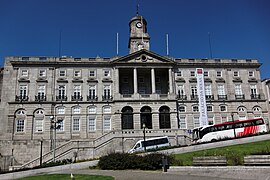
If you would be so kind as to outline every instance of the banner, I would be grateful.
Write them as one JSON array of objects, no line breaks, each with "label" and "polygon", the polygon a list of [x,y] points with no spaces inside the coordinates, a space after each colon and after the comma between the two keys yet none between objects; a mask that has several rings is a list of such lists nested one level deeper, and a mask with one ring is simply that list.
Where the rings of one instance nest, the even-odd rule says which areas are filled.
[{"label": "banner", "polygon": [[200,126],[207,126],[208,124],[207,110],[205,94],[204,79],[204,73],[202,68],[196,68],[197,82],[197,88],[199,103],[199,108],[200,116],[199,120],[200,122]]}]

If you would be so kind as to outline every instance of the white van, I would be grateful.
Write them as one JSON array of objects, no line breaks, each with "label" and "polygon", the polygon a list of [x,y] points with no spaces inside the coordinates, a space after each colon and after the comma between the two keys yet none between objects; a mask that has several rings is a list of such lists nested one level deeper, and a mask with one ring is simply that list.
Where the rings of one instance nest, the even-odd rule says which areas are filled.
[{"label": "white van", "polygon": [[163,136],[165,137],[159,137],[146,139],[144,144],[144,140],[140,140],[137,142],[136,143],[133,147],[133,148],[129,150],[129,153],[139,152],[140,151],[144,151],[144,145],[146,145],[146,150],[151,149],[156,149],[158,148],[170,146],[170,144],[167,136]]}]

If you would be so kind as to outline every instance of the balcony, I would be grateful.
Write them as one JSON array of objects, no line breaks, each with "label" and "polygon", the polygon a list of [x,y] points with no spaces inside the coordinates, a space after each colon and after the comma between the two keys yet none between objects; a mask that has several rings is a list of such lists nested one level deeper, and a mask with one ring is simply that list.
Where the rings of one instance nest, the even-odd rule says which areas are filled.
[{"label": "balcony", "polygon": [[178,94],[177,97],[178,100],[187,100],[187,95],[184,95]]},{"label": "balcony", "polygon": [[35,101],[43,102],[46,101],[46,96],[44,95],[38,95],[36,96],[35,97]]},{"label": "balcony", "polygon": [[191,95],[191,100],[198,100],[198,95]]},{"label": "balcony", "polygon": [[251,94],[251,99],[261,99],[261,98],[260,94]]},{"label": "balcony", "polygon": [[87,101],[97,101],[98,99],[98,97],[93,95],[88,95],[87,97]]},{"label": "balcony", "polygon": [[56,97],[56,101],[67,101],[67,96],[61,95],[57,96]]},{"label": "balcony", "polygon": [[71,96],[71,100],[74,101],[82,101],[83,99],[83,97],[78,95],[74,95],[76,96]]},{"label": "balcony", "polygon": [[235,95],[235,99],[238,100],[245,99],[245,95]]},{"label": "balcony", "polygon": [[103,102],[104,101],[110,101],[114,98],[112,96],[104,95],[102,97]]},{"label": "balcony", "polygon": [[206,96],[206,100],[214,100],[214,96],[212,95],[206,95],[205,98]]},{"label": "balcony", "polygon": [[29,100],[29,97],[25,95],[16,96],[18,95],[15,96],[15,101],[20,101],[18,102],[27,101]]},{"label": "balcony", "polygon": [[218,100],[227,100],[227,95],[218,95]]}]

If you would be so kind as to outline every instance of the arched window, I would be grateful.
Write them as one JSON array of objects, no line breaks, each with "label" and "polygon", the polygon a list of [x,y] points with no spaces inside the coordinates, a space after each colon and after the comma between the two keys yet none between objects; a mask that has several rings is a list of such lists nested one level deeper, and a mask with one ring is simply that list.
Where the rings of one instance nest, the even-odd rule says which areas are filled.
[{"label": "arched window", "polygon": [[141,120],[141,129],[143,129],[143,124],[145,124],[145,127],[149,129],[152,129],[152,115],[151,111],[152,111],[150,107],[149,106],[146,106],[142,107],[140,111],[142,113],[140,114]]},{"label": "arched window", "polygon": [[26,117],[26,113],[25,110],[21,109],[22,110],[18,110],[15,114],[16,118],[15,116],[15,126],[16,124],[15,130],[16,128],[16,133],[20,133],[25,132]]},{"label": "arched window", "polygon": [[44,116],[44,111],[40,109],[39,109],[35,111],[34,116],[34,128],[35,132],[43,132],[44,121],[45,115]]},{"label": "arched window", "polygon": [[80,114],[81,112],[81,108],[79,106],[75,106],[74,108],[73,106],[73,114]]},{"label": "arched window", "polygon": [[121,121],[122,119],[122,129],[134,129],[133,120],[133,109],[131,107],[127,106],[128,107],[124,107],[122,110]]},{"label": "arched window", "polygon": [[171,128],[170,115],[170,111],[169,107],[165,106],[162,106],[159,110],[159,123],[160,129],[166,129]]}]

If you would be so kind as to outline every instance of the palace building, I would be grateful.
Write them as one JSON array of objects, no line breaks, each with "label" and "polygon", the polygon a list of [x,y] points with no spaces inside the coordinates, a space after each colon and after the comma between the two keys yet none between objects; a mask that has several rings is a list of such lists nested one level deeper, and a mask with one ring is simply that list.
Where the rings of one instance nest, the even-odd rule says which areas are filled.
[{"label": "palace building", "polygon": [[168,136],[172,145],[183,145],[191,142],[191,129],[200,126],[200,118],[196,72],[196,68],[204,68],[204,89],[208,123],[213,124],[234,120],[262,117],[268,122],[268,102],[263,89],[260,74],[260,63],[255,59],[186,59],[175,57],[162,56],[150,50],[150,37],[147,31],[147,23],[144,17],[137,15],[129,21],[130,35],[128,44],[129,52],[126,56],[108,58],[60,57],[6,57],[2,76],[0,135],[0,152],[2,156],[9,157],[11,166],[31,167],[39,164],[40,148],[43,148],[43,162],[74,157],[81,159],[90,159],[113,151],[120,152],[126,152],[140,139],[145,135],[147,137]]}]

